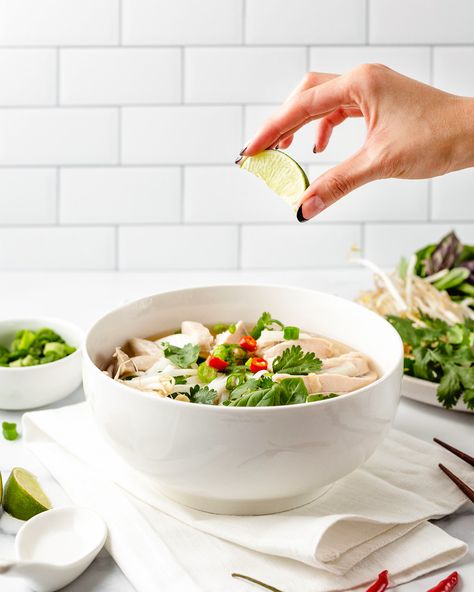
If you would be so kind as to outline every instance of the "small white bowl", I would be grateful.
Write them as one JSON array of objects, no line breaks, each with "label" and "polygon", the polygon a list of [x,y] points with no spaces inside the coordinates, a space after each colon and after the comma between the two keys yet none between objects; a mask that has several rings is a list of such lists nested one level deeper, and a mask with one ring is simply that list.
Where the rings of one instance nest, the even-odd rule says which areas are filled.
[{"label": "small white bowl", "polygon": [[59,319],[43,317],[0,320],[0,344],[9,347],[14,338],[15,333],[21,329],[37,330],[46,327],[53,329],[70,345],[76,347],[76,351],[68,356],[57,361],[42,365],[23,367],[0,367],[0,409],[7,410],[17,410],[32,409],[53,403],[65,397],[78,388],[81,383],[81,350],[83,339],[83,333],[80,328],[68,322]]}]

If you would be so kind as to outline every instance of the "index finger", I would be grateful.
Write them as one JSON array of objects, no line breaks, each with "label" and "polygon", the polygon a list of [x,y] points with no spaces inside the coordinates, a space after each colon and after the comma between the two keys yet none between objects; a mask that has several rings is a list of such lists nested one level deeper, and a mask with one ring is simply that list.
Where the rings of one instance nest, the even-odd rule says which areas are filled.
[{"label": "index finger", "polygon": [[277,144],[279,139],[290,131],[296,131],[306,123],[345,104],[348,100],[343,76],[321,75],[330,77],[327,81],[291,96],[280,108],[278,112],[269,119],[246,147],[244,154],[250,156],[258,153]]}]

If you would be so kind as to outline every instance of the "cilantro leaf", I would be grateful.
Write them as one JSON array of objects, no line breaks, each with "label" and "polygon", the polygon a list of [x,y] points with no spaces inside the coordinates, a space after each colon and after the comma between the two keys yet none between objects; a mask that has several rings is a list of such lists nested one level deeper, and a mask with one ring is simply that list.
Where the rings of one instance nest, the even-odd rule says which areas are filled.
[{"label": "cilantro leaf", "polygon": [[174,346],[167,342],[163,342],[163,349],[165,357],[171,361],[176,366],[180,368],[188,368],[189,366],[197,361],[199,354],[199,345],[187,344],[182,348]]},{"label": "cilantro leaf", "polygon": [[474,410],[474,389],[466,389],[464,392],[463,397],[463,401],[469,410]]},{"label": "cilantro leaf", "polygon": [[213,405],[217,396],[217,391],[211,389],[207,386],[201,388],[198,384],[193,387],[191,387],[189,395],[188,395],[191,402],[200,404]]},{"label": "cilantro leaf", "polygon": [[271,377],[265,376],[258,379],[252,379],[241,385],[232,391],[230,399],[226,404],[230,406],[273,406],[299,404],[305,402],[308,394],[304,381],[300,378],[287,378],[277,382],[272,381]]},{"label": "cilantro leaf", "polygon": [[447,365],[439,385],[437,393],[438,400],[447,408],[452,408],[457,402],[462,391],[461,383],[459,377],[456,367],[453,365]]},{"label": "cilantro leaf", "polygon": [[316,357],[313,352],[304,353],[300,346],[292,346],[284,350],[280,356],[276,357],[272,365],[274,373],[284,373],[294,375],[304,375],[319,371],[321,368],[322,363],[320,359]]},{"label": "cilantro leaf", "polygon": [[262,331],[266,329],[272,329],[274,325],[278,325],[283,331],[284,327],[284,324],[277,320],[272,318],[271,314],[268,312],[263,312],[261,316],[258,320],[256,324],[250,333],[254,339],[258,339],[261,335]]},{"label": "cilantro leaf", "polygon": [[339,396],[338,394],[334,393],[330,393],[326,394],[322,393],[315,393],[307,396],[306,402],[316,402],[329,399],[335,398]]},{"label": "cilantro leaf", "polygon": [[444,321],[421,315],[422,326],[416,326],[408,319],[397,317],[389,317],[389,320],[399,332],[406,346],[407,354],[404,361],[404,370],[406,374],[439,384],[437,392],[438,400],[447,408],[453,408],[461,398],[465,401],[469,408],[474,408],[474,323],[469,319],[462,323],[458,323],[450,326]]}]

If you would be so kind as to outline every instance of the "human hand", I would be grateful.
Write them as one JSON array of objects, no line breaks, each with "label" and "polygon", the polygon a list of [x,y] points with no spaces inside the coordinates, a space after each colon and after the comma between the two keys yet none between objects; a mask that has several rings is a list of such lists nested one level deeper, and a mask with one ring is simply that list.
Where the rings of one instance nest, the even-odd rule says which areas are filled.
[{"label": "human hand", "polygon": [[294,133],[311,120],[320,120],[313,152],[322,153],[329,142],[333,128],[349,117],[364,117],[367,129],[364,145],[348,159],[323,174],[312,183],[302,196],[297,214],[300,223],[310,219],[356,188],[373,180],[392,177],[410,179],[433,177],[474,165],[474,99],[449,94],[407,77],[379,64],[364,64],[343,75],[316,73],[309,73],[281,107],[266,123],[242,151],[242,155],[251,156],[269,148],[285,149],[291,144]]}]

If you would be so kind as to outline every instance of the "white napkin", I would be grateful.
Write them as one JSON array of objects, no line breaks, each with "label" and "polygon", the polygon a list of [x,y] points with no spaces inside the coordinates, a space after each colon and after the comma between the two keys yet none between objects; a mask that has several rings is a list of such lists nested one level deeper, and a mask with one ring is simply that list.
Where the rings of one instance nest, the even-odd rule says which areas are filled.
[{"label": "white napkin", "polygon": [[59,409],[28,413],[23,417],[25,443],[49,469],[75,503],[94,508],[103,516],[109,527],[108,549],[138,591],[217,592],[247,589],[245,585],[229,578],[233,571],[247,574],[288,592],[327,592],[356,588],[360,591],[384,569],[389,569],[392,584],[398,584],[455,561],[467,553],[466,545],[425,520],[452,513],[465,502],[465,497],[438,469],[437,462],[445,462],[465,481],[474,485],[474,480],[467,465],[442,449],[420,441],[400,432],[392,431],[372,458],[361,468],[337,483],[323,496],[309,505],[282,514],[246,517],[212,515],[183,507],[162,496],[151,479],[130,467],[118,457],[98,431],[86,403]]}]

